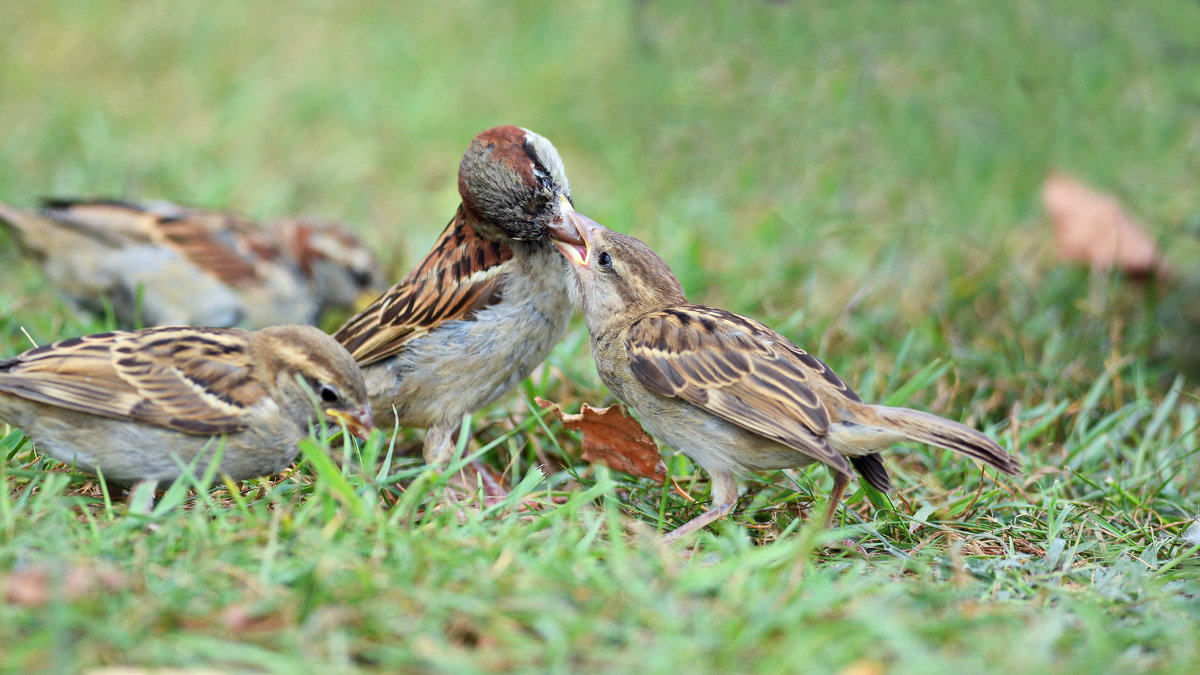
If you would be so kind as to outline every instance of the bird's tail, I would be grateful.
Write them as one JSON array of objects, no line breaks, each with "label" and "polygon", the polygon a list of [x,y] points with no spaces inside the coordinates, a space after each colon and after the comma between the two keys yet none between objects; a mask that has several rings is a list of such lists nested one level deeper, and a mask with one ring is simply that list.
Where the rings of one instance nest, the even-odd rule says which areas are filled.
[{"label": "bird's tail", "polygon": [[18,209],[0,202],[0,228],[6,229],[25,253],[39,260],[45,258],[53,246],[55,232],[60,229],[55,223],[39,213]]},{"label": "bird's tail", "polygon": [[19,245],[32,249],[37,247],[30,240],[29,232],[32,226],[33,215],[7,205],[0,202],[0,227],[9,230]]},{"label": "bird's tail", "polygon": [[973,457],[1009,474],[1018,474],[1021,466],[1014,457],[1006,452],[994,441],[982,433],[965,425],[928,413],[912,409],[875,405],[870,408],[876,415],[881,426],[907,439],[946,449],[957,451]]}]

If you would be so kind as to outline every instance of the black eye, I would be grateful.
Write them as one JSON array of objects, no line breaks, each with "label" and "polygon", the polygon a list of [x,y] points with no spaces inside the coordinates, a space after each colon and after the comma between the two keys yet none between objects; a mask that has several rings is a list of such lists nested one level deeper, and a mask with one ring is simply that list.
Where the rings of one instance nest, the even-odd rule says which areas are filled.
[{"label": "black eye", "polygon": [[335,403],[340,401],[340,396],[336,388],[332,387],[332,386],[324,384],[320,386],[319,393],[321,400],[326,403]]},{"label": "black eye", "polygon": [[598,264],[602,267],[611,269],[612,265],[612,258],[610,254],[606,251],[600,253],[597,258]]}]

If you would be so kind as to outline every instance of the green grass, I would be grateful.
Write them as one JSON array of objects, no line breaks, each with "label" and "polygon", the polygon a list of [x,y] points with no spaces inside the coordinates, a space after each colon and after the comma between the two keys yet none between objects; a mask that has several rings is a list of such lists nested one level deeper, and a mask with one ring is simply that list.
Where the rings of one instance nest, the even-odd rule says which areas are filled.
[{"label": "green grass", "polygon": [[[924,408],[980,426],[1020,457],[1027,473],[998,479],[967,459],[922,447],[899,448],[887,458],[898,490],[889,496],[853,491],[834,534],[815,529],[831,481],[820,469],[750,480],[736,516],[680,549],[665,549],[655,535],[692,517],[708,497],[706,477],[681,456],[667,456],[675,481],[696,499],[578,462],[579,441],[533,412],[532,396],[605,405],[580,323],[522,391],[473,421],[485,462],[516,488],[511,499],[459,517],[434,508],[446,478],[401,452],[416,436],[402,435],[392,455],[379,439],[345,462],[341,443],[309,445],[296,473],[226,489],[171,492],[149,518],[127,515],[119,496],[42,458],[17,431],[0,440],[0,580],[9,602],[0,613],[0,671],[64,670],[123,664],[296,672],[325,670],[759,672],[1195,672],[1200,662],[1200,555],[1180,537],[1200,509],[1200,407],[1195,356],[1200,150],[1199,8],[1195,3],[1037,2],[920,2],[301,3],[288,9],[223,0],[207,3],[5,3],[0,51],[0,200],[27,206],[42,194],[125,195],[237,208],[258,217],[297,212],[347,219],[400,273],[427,249],[454,209],[456,160],[473,134],[496,123],[520,123],[551,138],[565,158],[580,211],[648,241],[673,265],[693,300],[755,315],[824,358],[868,399]],[[1153,289],[1056,265],[1037,191],[1052,168],[1069,171],[1121,197],[1163,243],[1178,279]],[[105,327],[70,311],[1,237],[0,338],[4,352]],[[829,546],[849,536],[860,550]]]}]

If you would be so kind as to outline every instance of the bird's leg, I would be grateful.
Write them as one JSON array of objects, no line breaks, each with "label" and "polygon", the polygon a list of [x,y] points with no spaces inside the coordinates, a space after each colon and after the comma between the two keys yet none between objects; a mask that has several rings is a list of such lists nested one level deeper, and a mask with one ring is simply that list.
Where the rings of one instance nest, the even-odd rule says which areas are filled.
[{"label": "bird's leg", "polygon": [[712,503],[707,511],[664,536],[664,542],[670,543],[685,535],[699,530],[732,512],[737,500],[737,483],[733,474],[725,472],[710,472],[712,483]]},{"label": "bird's leg", "polygon": [[834,482],[833,488],[830,494],[829,502],[825,518],[824,526],[827,530],[832,528],[834,517],[844,492],[849,482],[849,477],[842,473],[837,471],[832,471]]},{"label": "bird's leg", "polygon": [[435,425],[428,430],[423,447],[423,457],[426,464],[430,466],[443,466],[449,463],[454,453],[459,427],[450,425]]},{"label": "bird's leg", "polygon": [[[435,425],[428,430],[423,447],[423,456],[427,466],[436,467],[442,470],[448,465],[453,457],[457,442],[458,433],[461,427],[448,425]],[[447,506],[458,511],[460,521],[465,522],[465,514],[457,496],[455,481],[453,477],[443,490],[443,503]]]}]

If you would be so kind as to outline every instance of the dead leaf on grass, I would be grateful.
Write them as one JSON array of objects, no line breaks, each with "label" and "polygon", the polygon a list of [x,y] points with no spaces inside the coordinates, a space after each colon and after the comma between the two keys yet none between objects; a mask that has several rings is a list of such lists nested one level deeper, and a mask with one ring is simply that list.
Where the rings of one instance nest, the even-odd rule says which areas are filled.
[{"label": "dead leaf on grass", "polygon": [[634,476],[648,478],[661,485],[665,482],[667,472],[655,442],[642,428],[637,420],[627,414],[622,405],[616,405],[598,410],[584,403],[579,414],[563,413],[558,404],[538,397],[534,399],[540,407],[552,409],[567,429],[579,431],[583,434],[583,460],[603,464],[611,468]]},{"label": "dead leaf on grass", "polygon": [[221,623],[230,633],[241,634],[253,632],[273,632],[290,625],[291,620],[279,612],[264,610],[248,604],[237,604],[227,607],[221,614]]},{"label": "dead leaf on grass", "polygon": [[882,662],[871,659],[861,659],[844,666],[838,673],[838,675],[885,675],[886,669]]},{"label": "dead leaf on grass", "polygon": [[1062,260],[1083,263],[1098,269],[1117,269],[1132,277],[1141,278],[1153,276],[1166,277],[1168,271],[1154,242],[1142,225],[1132,218],[1117,199],[1094,189],[1074,177],[1058,172],[1049,174],[1043,185],[1042,200],[1054,228],[1057,253]]},{"label": "dead leaf on grass", "polygon": [[74,600],[88,594],[126,587],[126,578],[115,570],[91,567],[76,566],[67,568],[64,572],[53,572],[45,567],[32,567],[12,572],[4,578],[5,598],[9,604],[26,607],[42,607],[55,598]]}]

